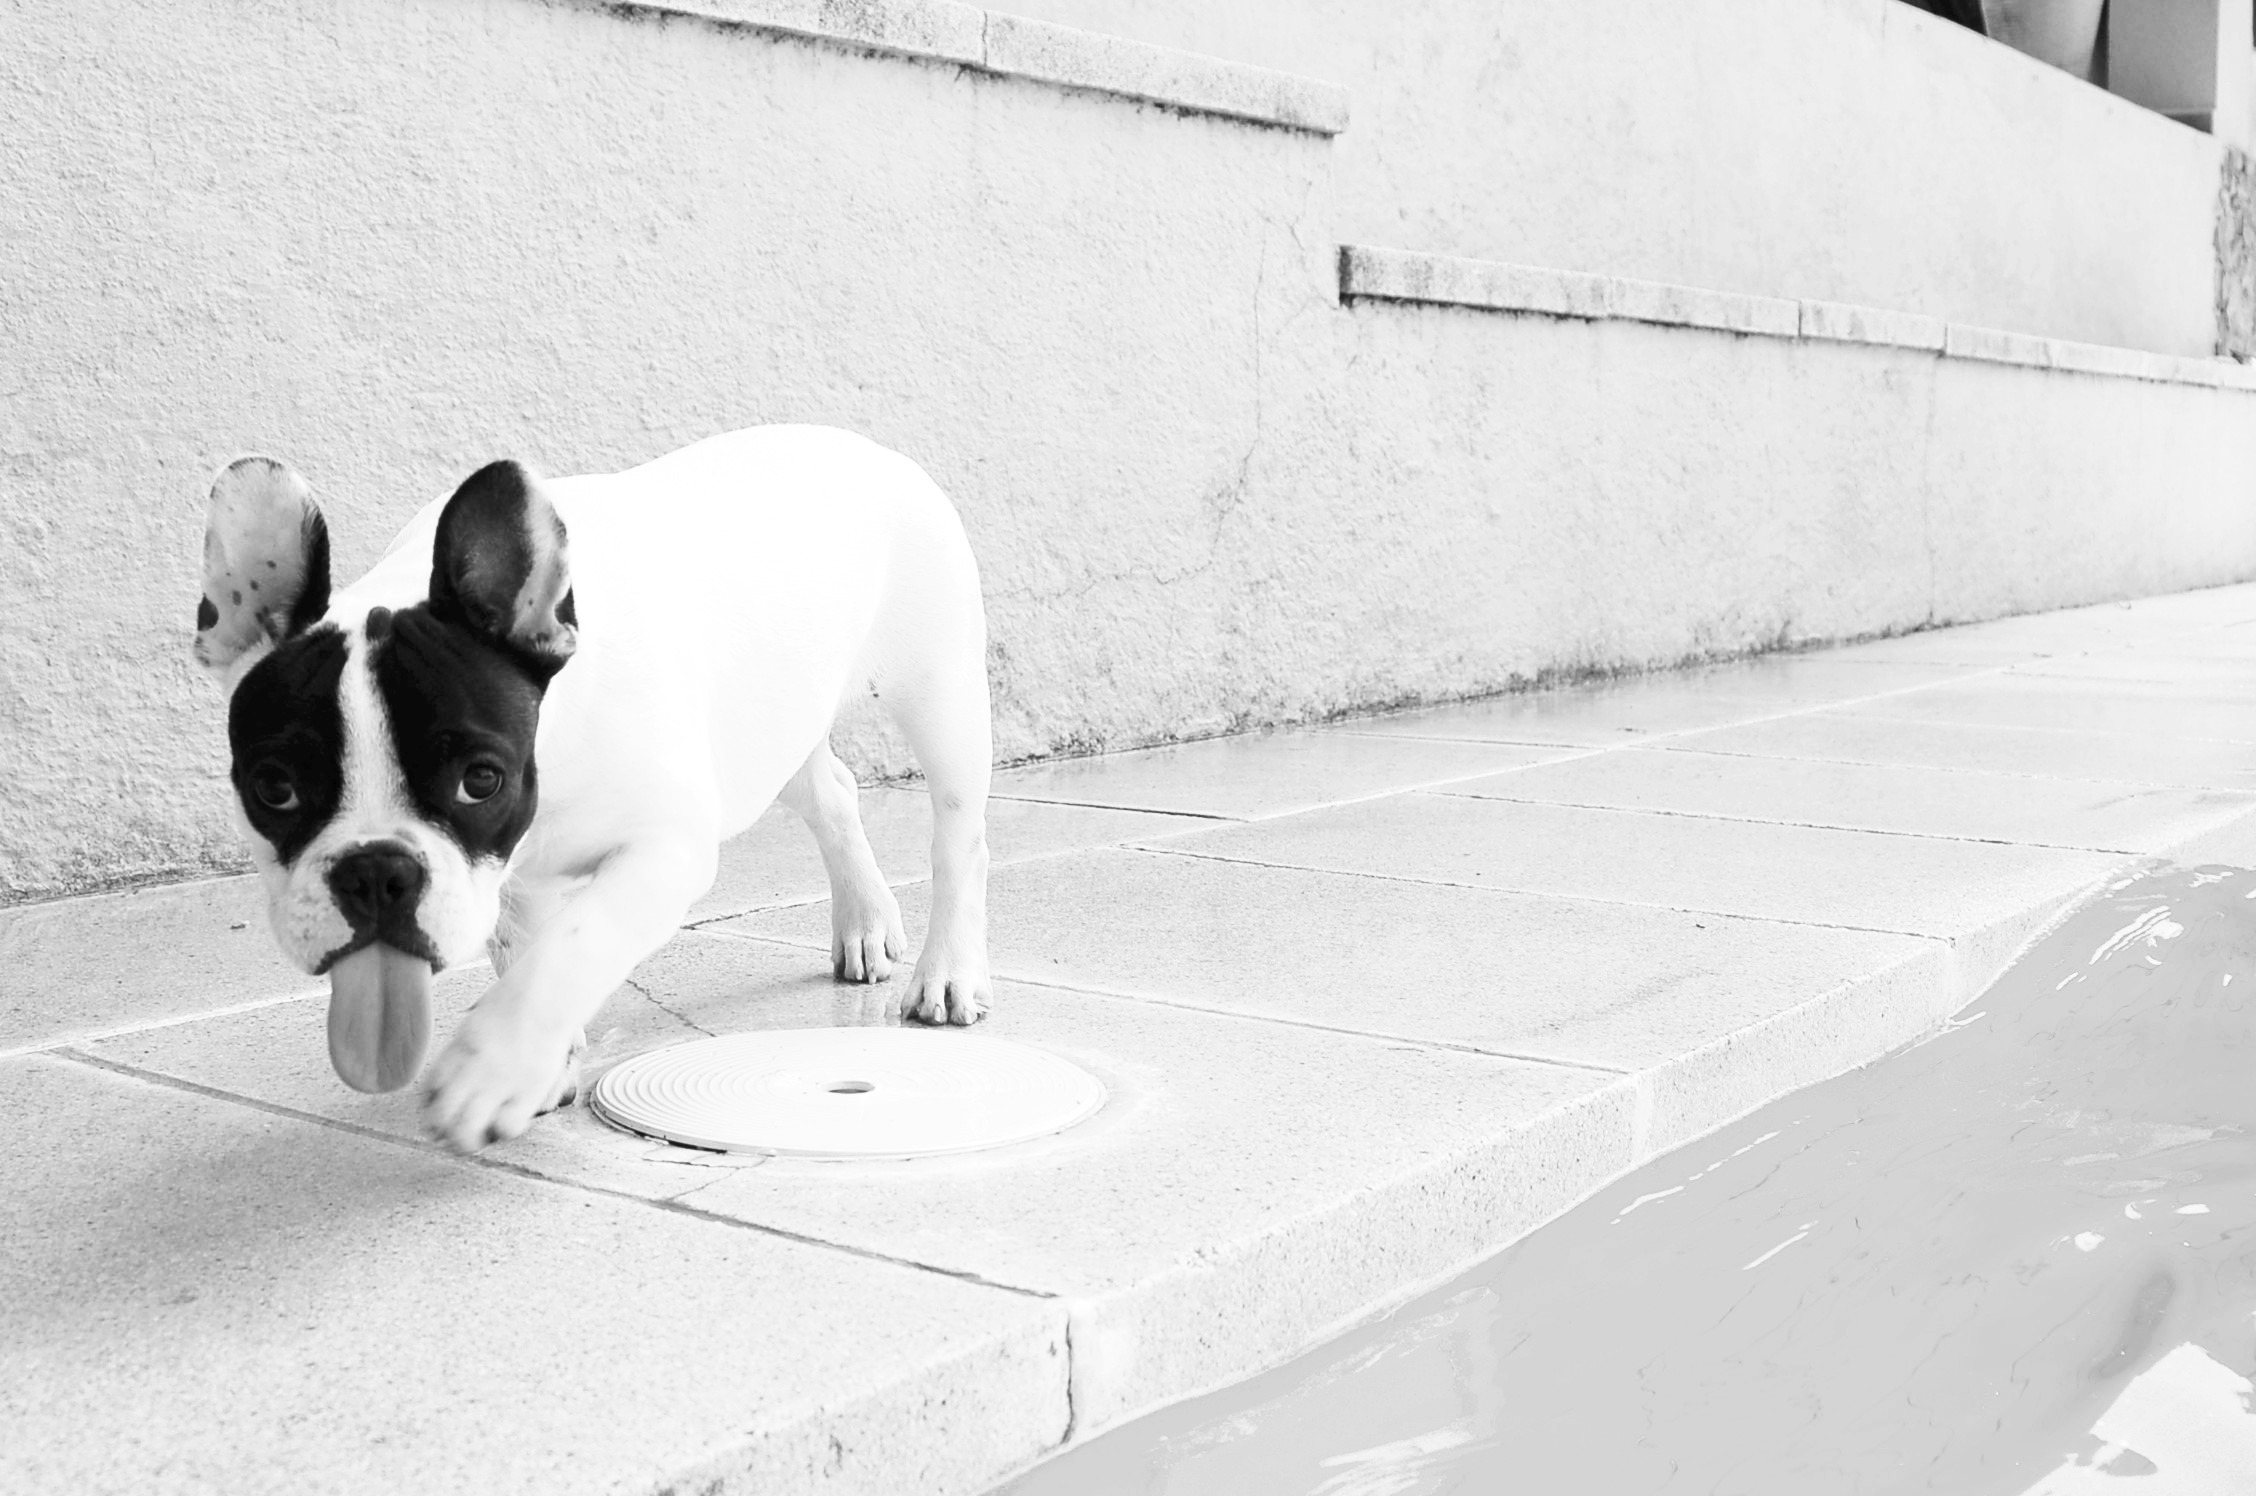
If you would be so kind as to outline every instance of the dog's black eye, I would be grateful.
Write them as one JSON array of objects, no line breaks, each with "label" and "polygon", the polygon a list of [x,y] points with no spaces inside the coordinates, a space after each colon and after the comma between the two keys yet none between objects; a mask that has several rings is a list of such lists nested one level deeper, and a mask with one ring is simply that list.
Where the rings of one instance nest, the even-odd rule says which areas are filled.
[{"label": "dog's black eye", "polygon": [[500,790],[504,777],[500,768],[485,764],[475,764],[464,772],[456,797],[459,803],[476,804],[489,800]]},{"label": "dog's black eye", "polygon": [[299,800],[294,784],[286,771],[274,766],[263,766],[252,773],[252,792],[261,804],[272,810],[285,811],[297,808]]}]

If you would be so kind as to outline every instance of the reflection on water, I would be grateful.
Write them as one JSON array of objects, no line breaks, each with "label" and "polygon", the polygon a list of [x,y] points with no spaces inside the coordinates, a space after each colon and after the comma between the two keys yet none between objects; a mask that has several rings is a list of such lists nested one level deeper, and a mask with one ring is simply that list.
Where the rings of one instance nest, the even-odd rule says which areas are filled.
[{"label": "reflection on water", "polygon": [[1448,1286],[1275,1372],[1129,1425],[1048,1463],[1006,1489],[1014,1496],[1444,1493],[1967,1493],[1971,1496],[2211,1496],[2256,1491],[2256,1130],[2256,872],[2175,869],[2119,883],[2034,948],[1939,1036],[1779,1103],[1638,1171]]}]

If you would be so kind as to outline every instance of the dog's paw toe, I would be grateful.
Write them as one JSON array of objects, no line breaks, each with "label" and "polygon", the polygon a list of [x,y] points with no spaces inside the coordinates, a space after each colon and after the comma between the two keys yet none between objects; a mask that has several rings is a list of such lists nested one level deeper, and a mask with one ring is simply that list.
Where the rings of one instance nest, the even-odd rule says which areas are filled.
[{"label": "dog's paw toe", "polygon": [[584,1031],[568,1050],[564,1068],[549,1098],[535,1110],[535,1115],[542,1115],[571,1106],[577,1101],[580,1091],[582,1061],[586,1046]]},{"label": "dog's paw toe", "polygon": [[834,977],[838,980],[853,983],[872,983],[885,981],[891,976],[893,951],[886,935],[881,931],[841,935],[835,938],[832,951]]}]

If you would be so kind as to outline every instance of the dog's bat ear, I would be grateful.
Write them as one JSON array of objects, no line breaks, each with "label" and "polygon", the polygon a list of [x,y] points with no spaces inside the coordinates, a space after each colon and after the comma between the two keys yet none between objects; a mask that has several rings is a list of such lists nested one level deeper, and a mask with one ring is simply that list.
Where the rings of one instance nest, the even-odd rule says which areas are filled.
[{"label": "dog's bat ear", "polygon": [[235,459],[216,476],[210,493],[204,542],[202,586],[193,651],[197,663],[222,676],[246,651],[285,640],[319,620],[327,610],[331,587],[329,541],[326,524],[304,479],[284,463],[255,454]]},{"label": "dog's bat ear", "polygon": [[511,648],[545,679],[569,659],[577,646],[577,619],[570,578],[566,527],[532,474],[515,462],[499,461],[482,468],[463,483],[443,509],[435,536],[429,602],[434,615],[466,625]]}]

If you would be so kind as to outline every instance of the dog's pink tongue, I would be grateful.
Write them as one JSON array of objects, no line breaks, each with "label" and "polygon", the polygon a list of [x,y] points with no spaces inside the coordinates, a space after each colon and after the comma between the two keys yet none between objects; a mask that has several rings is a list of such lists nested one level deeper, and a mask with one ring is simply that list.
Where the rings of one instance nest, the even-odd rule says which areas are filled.
[{"label": "dog's pink tongue", "polygon": [[328,1015],[329,1048],[335,1070],[348,1086],[362,1092],[390,1092],[408,1085],[420,1070],[430,1040],[432,969],[428,962],[377,942],[340,958],[331,968],[332,994]]}]

